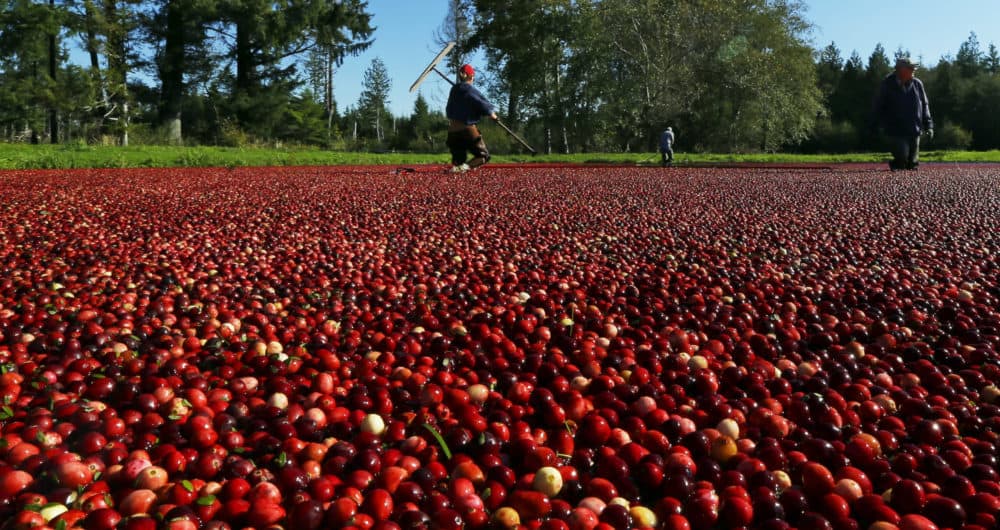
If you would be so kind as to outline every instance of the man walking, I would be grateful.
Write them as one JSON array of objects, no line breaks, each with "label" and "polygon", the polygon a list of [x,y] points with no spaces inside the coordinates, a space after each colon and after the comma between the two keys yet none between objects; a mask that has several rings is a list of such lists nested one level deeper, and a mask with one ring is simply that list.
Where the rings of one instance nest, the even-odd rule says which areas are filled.
[{"label": "man walking", "polygon": [[919,143],[920,135],[925,132],[933,139],[933,123],[926,94],[922,82],[913,76],[917,65],[906,56],[897,59],[894,72],[890,73],[882,82],[874,102],[874,115],[877,122],[889,137],[893,160],[888,164],[891,170],[914,170],[918,167]]},{"label": "man walking", "polygon": [[666,167],[672,164],[673,154],[672,144],[674,143],[674,134],[671,127],[668,126],[663,132],[660,137],[659,144],[659,148],[661,155],[661,166]]}]

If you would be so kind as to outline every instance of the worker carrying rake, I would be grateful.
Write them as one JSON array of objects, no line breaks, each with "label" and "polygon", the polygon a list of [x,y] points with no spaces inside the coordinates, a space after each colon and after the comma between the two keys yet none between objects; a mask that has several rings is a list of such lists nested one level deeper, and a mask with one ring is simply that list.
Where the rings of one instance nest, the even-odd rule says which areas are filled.
[{"label": "worker carrying rake", "polygon": [[[475,77],[475,69],[466,63],[460,70],[458,75],[460,82],[452,86],[446,106],[446,115],[449,120],[449,126],[446,144],[449,148],[452,156],[452,173],[461,173],[485,164],[491,157],[477,125],[482,117],[487,116],[496,121],[497,115],[493,106],[473,85]],[[466,163],[468,153],[474,157]]]},{"label": "worker carrying rake", "polygon": [[[464,64],[458,74],[459,80],[457,84],[435,67],[455,46],[456,42],[448,42],[410,87],[411,94],[417,89],[430,73],[434,72],[453,85],[446,106],[446,114],[449,121],[449,131],[446,143],[452,155],[452,163],[451,172],[462,173],[486,163],[490,156],[477,125],[482,117],[489,116],[500,127],[529,152],[534,155],[537,151],[499,119],[493,106],[472,84],[475,77],[475,69],[470,65]],[[466,162],[469,151],[473,154],[473,159]]]}]

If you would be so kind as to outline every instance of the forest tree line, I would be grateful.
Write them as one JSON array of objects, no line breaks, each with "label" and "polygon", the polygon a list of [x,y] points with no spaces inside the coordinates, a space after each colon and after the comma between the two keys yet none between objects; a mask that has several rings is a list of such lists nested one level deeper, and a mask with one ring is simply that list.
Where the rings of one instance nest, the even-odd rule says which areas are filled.
[{"label": "forest tree line", "polygon": [[[848,56],[833,43],[817,51],[808,40],[812,27],[801,4],[793,0],[644,0],[450,0],[435,40],[459,43],[445,64],[451,72],[477,52],[486,56],[478,84],[498,106],[502,117],[544,152],[650,151],[666,124],[677,130],[679,149],[721,152],[776,151],[827,152],[882,150],[869,113],[873,93],[904,48],[889,53],[879,44],[867,59],[852,50]],[[368,64],[359,101],[337,103],[333,94],[338,68],[370,47],[378,21],[362,0],[6,0],[0,20],[0,136],[10,142],[221,145],[292,144],[347,150],[443,152],[446,122],[441,109],[433,109],[420,94],[410,115],[394,116],[388,109],[392,79],[381,59]],[[925,83],[937,129],[927,148],[1000,149],[1000,122],[992,114],[1000,105],[1000,54],[992,43],[983,48],[972,33],[953,57],[923,58],[917,74]],[[493,134],[490,148],[499,153],[518,149],[505,135]]]}]

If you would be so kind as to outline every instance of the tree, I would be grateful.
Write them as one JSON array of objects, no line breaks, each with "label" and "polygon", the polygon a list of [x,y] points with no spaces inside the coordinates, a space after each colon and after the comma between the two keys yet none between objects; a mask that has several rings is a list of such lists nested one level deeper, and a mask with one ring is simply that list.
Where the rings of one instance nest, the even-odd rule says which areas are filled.
[{"label": "tree", "polygon": [[305,65],[308,76],[310,89],[316,94],[323,104],[327,123],[327,130],[331,129],[337,113],[337,108],[334,96],[334,78],[337,65],[332,48],[324,46],[317,46],[309,52]]},{"label": "tree", "polygon": [[984,59],[984,66],[987,72],[991,75],[997,75],[1000,71],[1000,53],[994,43],[990,43],[987,54]]},{"label": "tree", "polygon": [[830,96],[828,102],[831,119],[834,123],[846,121],[852,123],[859,129],[866,128],[866,122],[869,118],[870,107],[875,90],[866,75],[865,67],[858,52],[854,51],[844,65],[840,81]]},{"label": "tree", "polygon": [[[321,45],[332,45],[336,54],[336,45],[350,43],[354,37],[366,38],[372,29],[368,26],[370,16],[365,13],[366,3],[359,0],[287,0],[277,3],[266,0],[223,0],[218,3],[219,20],[215,27],[234,69],[230,78],[230,105],[240,127],[253,132],[260,137],[272,137],[290,100],[289,96],[302,82],[297,76],[297,57]],[[345,37],[345,29],[353,33],[351,38]]]},{"label": "tree", "polygon": [[207,28],[212,19],[215,3],[207,0],[161,0],[157,9],[146,18],[146,27],[150,41],[159,50],[155,57],[160,79],[160,98],[158,112],[158,124],[165,132],[169,143],[178,144],[183,141],[182,109],[190,78],[204,79],[205,69],[215,56],[208,44]]},{"label": "tree", "polygon": [[280,123],[280,127],[276,132],[277,137],[294,139],[296,143],[319,145],[329,142],[329,136],[325,122],[325,109],[312,92],[305,90],[300,94],[292,97],[290,103],[286,108],[284,116]]},{"label": "tree", "polygon": [[886,54],[885,50],[881,43],[878,43],[869,57],[866,68],[866,74],[869,82],[872,87],[876,87],[878,83],[888,75],[893,69]]},{"label": "tree", "polygon": [[270,136],[280,119],[288,100],[284,95],[293,92],[295,66],[281,63],[284,59],[293,55],[303,46],[305,6],[298,0],[280,6],[266,0],[225,0],[218,3],[219,19],[215,32],[223,38],[226,54],[235,69],[230,78],[230,106],[239,127],[263,137]]},{"label": "tree", "polygon": [[0,63],[3,73],[2,98],[6,104],[4,120],[13,128],[19,128],[32,143],[40,143],[42,132],[49,128],[51,143],[58,142],[58,100],[57,73],[66,56],[57,44],[56,37],[61,31],[65,12],[52,1],[41,4],[26,0],[15,0],[8,3],[7,7],[0,16],[4,31],[0,32]]},{"label": "tree", "polygon": [[980,47],[976,34],[972,31],[969,36],[960,46],[954,61],[959,73],[962,78],[970,79],[975,77],[984,71],[984,55]]},{"label": "tree", "polygon": [[346,57],[359,54],[368,48],[373,42],[370,38],[374,30],[371,26],[371,15],[365,11],[365,4],[359,0],[348,0],[335,3],[327,16],[327,20],[319,25],[315,40],[315,45],[309,53],[306,67],[313,91],[321,97],[325,111],[328,137],[331,133],[337,111],[334,96],[334,71],[341,66]]},{"label": "tree", "polygon": [[691,119],[703,127],[699,132],[709,148],[732,150],[760,149],[770,151],[785,145],[798,143],[807,137],[822,106],[812,51],[804,38],[811,26],[801,15],[802,5],[795,2],[759,0],[731,4],[700,0],[685,2],[679,10],[682,28],[699,28],[685,35],[696,51],[689,63],[694,71],[695,84],[699,87],[692,104]]},{"label": "tree", "polygon": [[427,101],[419,91],[417,97],[414,103],[414,109],[410,119],[411,134],[414,139],[427,141],[432,147],[434,144],[434,139],[431,133],[433,129],[433,124]]},{"label": "tree", "polygon": [[456,42],[456,47],[446,58],[446,65],[448,70],[455,73],[457,82],[457,73],[461,66],[466,63],[470,52],[470,43],[472,36],[472,28],[470,22],[472,18],[473,7],[471,0],[448,0],[448,10],[445,19],[440,27],[435,33],[435,43],[442,48],[449,42]]},{"label": "tree", "polygon": [[92,0],[84,0],[74,3],[75,10],[71,11],[68,27],[71,34],[75,34],[81,38],[83,48],[89,59],[88,66],[85,70],[90,79],[90,84],[96,88],[97,92],[93,94],[92,101],[85,103],[85,111],[82,117],[82,123],[88,137],[97,136],[103,131],[108,105],[108,94],[102,75],[102,67],[100,61],[100,55],[102,48],[101,40],[104,34],[105,26],[102,5]]},{"label": "tree", "polygon": [[[61,28],[62,10],[57,10],[55,0],[49,0],[49,10],[54,21],[48,26],[48,73],[50,82],[55,86],[57,82],[57,74],[60,63],[59,36]],[[54,100],[49,103],[49,121],[50,143],[55,144],[59,142],[59,127],[57,107]]]},{"label": "tree", "polygon": [[490,92],[494,100],[507,99],[504,106],[509,120],[514,123],[533,119],[539,122],[547,151],[551,151],[553,145],[552,134],[553,130],[561,132],[564,151],[568,150],[566,130],[568,96],[572,88],[565,82],[575,16],[581,3],[567,0],[475,0],[476,16],[475,30],[471,41],[473,45],[485,47],[488,60],[488,69],[494,76]]},{"label": "tree", "polygon": [[634,138],[635,122],[619,111],[625,97],[619,89],[623,63],[617,57],[617,50],[612,39],[608,38],[605,24],[606,16],[602,11],[612,6],[590,1],[577,3],[567,35],[564,81],[561,85],[563,110],[566,116],[567,144],[583,151],[595,150],[608,151],[619,150]]},{"label": "tree", "polygon": [[831,98],[837,89],[843,75],[843,71],[844,61],[841,56],[840,51],[832,41],[828,46],[825,47],[819,55],[817,65],[817,78],[820,91],[823,96],[828,105]]},{"label": "tree", "polygon": [[603,41],[596,46],[606,54],[610,68],[605,67],[608,76],[598,84],[606,92],[600,96],[608,101],[608,109],[617,122],[613,126],[619,141],[629,150],[632,146],[650,148],[657,131],[672,117],[690,110],[700,88],[691,67],[697,53],[693,44],[685,39],[699,40],[702,36],[700,29],[685,30],[684,25],[693,22],[691,18],[700,7],[693,2],[680,2],[669,0],[639,3],[626,0],[615,0],[595,3],[591,11],[596,17],[596,36]]},{"label": "tree", "polygon": [[931,109],[936,123],[943,123],[948,122],[961,123],[960,115],[961,111],[959,105],[966,82],[962,79],[955,64],[947,58],[942,58],[932,69],[922,75],[921,80],[924,81],[926,91],[932,105]]},{"label": "tree", "polygon": [[389,100],[388,96],[391,89],[391,81],[384,63],[380,58],[376,57],[364,74],[362,82],[362,90],[358,104],[358,111],[365,125],[370,125],[377,141],[381,142],[385,137],[383,125],[386,121],[392,119],[388,109]]},{"label": "tree", "polygon": [[755,28],[762,61],[760,71],[767,80],[763,85],[758,85],[761,112],[759,145],[761,150],[774,151],[786,145],[794,145],[805,139],[812,128],[822,106],[822,98],[816,83],[816,73],[811,61],[812,55],[804,37],[812,27],[801,15],[801,5],[794,2],[762,2],[763,11],[755,18],[759,26]]},{"label": "tree", "polygon": [[977,77],[974,82],[968,83],[961,99],[961,125],[972,133],[972,148],[981,150],[994,149],[1000,146],[1000,123],[995,117],[996,108],[1000,103],[1000,78],[984,74]]},{"label": "tree", "polygon": [[129,142],[130,111],[129,107],[130,101],[128,82],[128,75],[136,59],[133,38],[138,24],[135,9],[140,0],[103,0],[103,19],[104,49],[107,67],[103,77],[107,99],[105,103],[106,111],[105,117],[115,125],[110,129],[118,138],[119,145],[127,146]]}]

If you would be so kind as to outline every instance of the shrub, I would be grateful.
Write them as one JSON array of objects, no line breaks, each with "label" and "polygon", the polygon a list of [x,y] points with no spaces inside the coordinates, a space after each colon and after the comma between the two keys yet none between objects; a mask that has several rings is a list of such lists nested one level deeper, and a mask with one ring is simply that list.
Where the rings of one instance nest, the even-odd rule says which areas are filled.
[{"label": "shrub", "polygon": [[973,134],[960,126],[949,122],[944,122],[943,125],[935,130],[935,137],[927,141],[924,145],[928,148],[938,150],[947,150],[951,149],[964,150],[968,149],[973,143]]},{"label": "shrub", "polygon": [[221,123],[220,130],[220,144],[229,147],[246,147],[251,144],[251,138],[239,125],[236,120],[226,119]]},{"label": "shrub", "polygon": [[800,151],[808,153],[839,153],[850,152],[856,149],[859,143],[859,137],[857,129],[852,123],[845,121],[835,123],[828,120],[818,120],[810,137],[801,144]]}]

